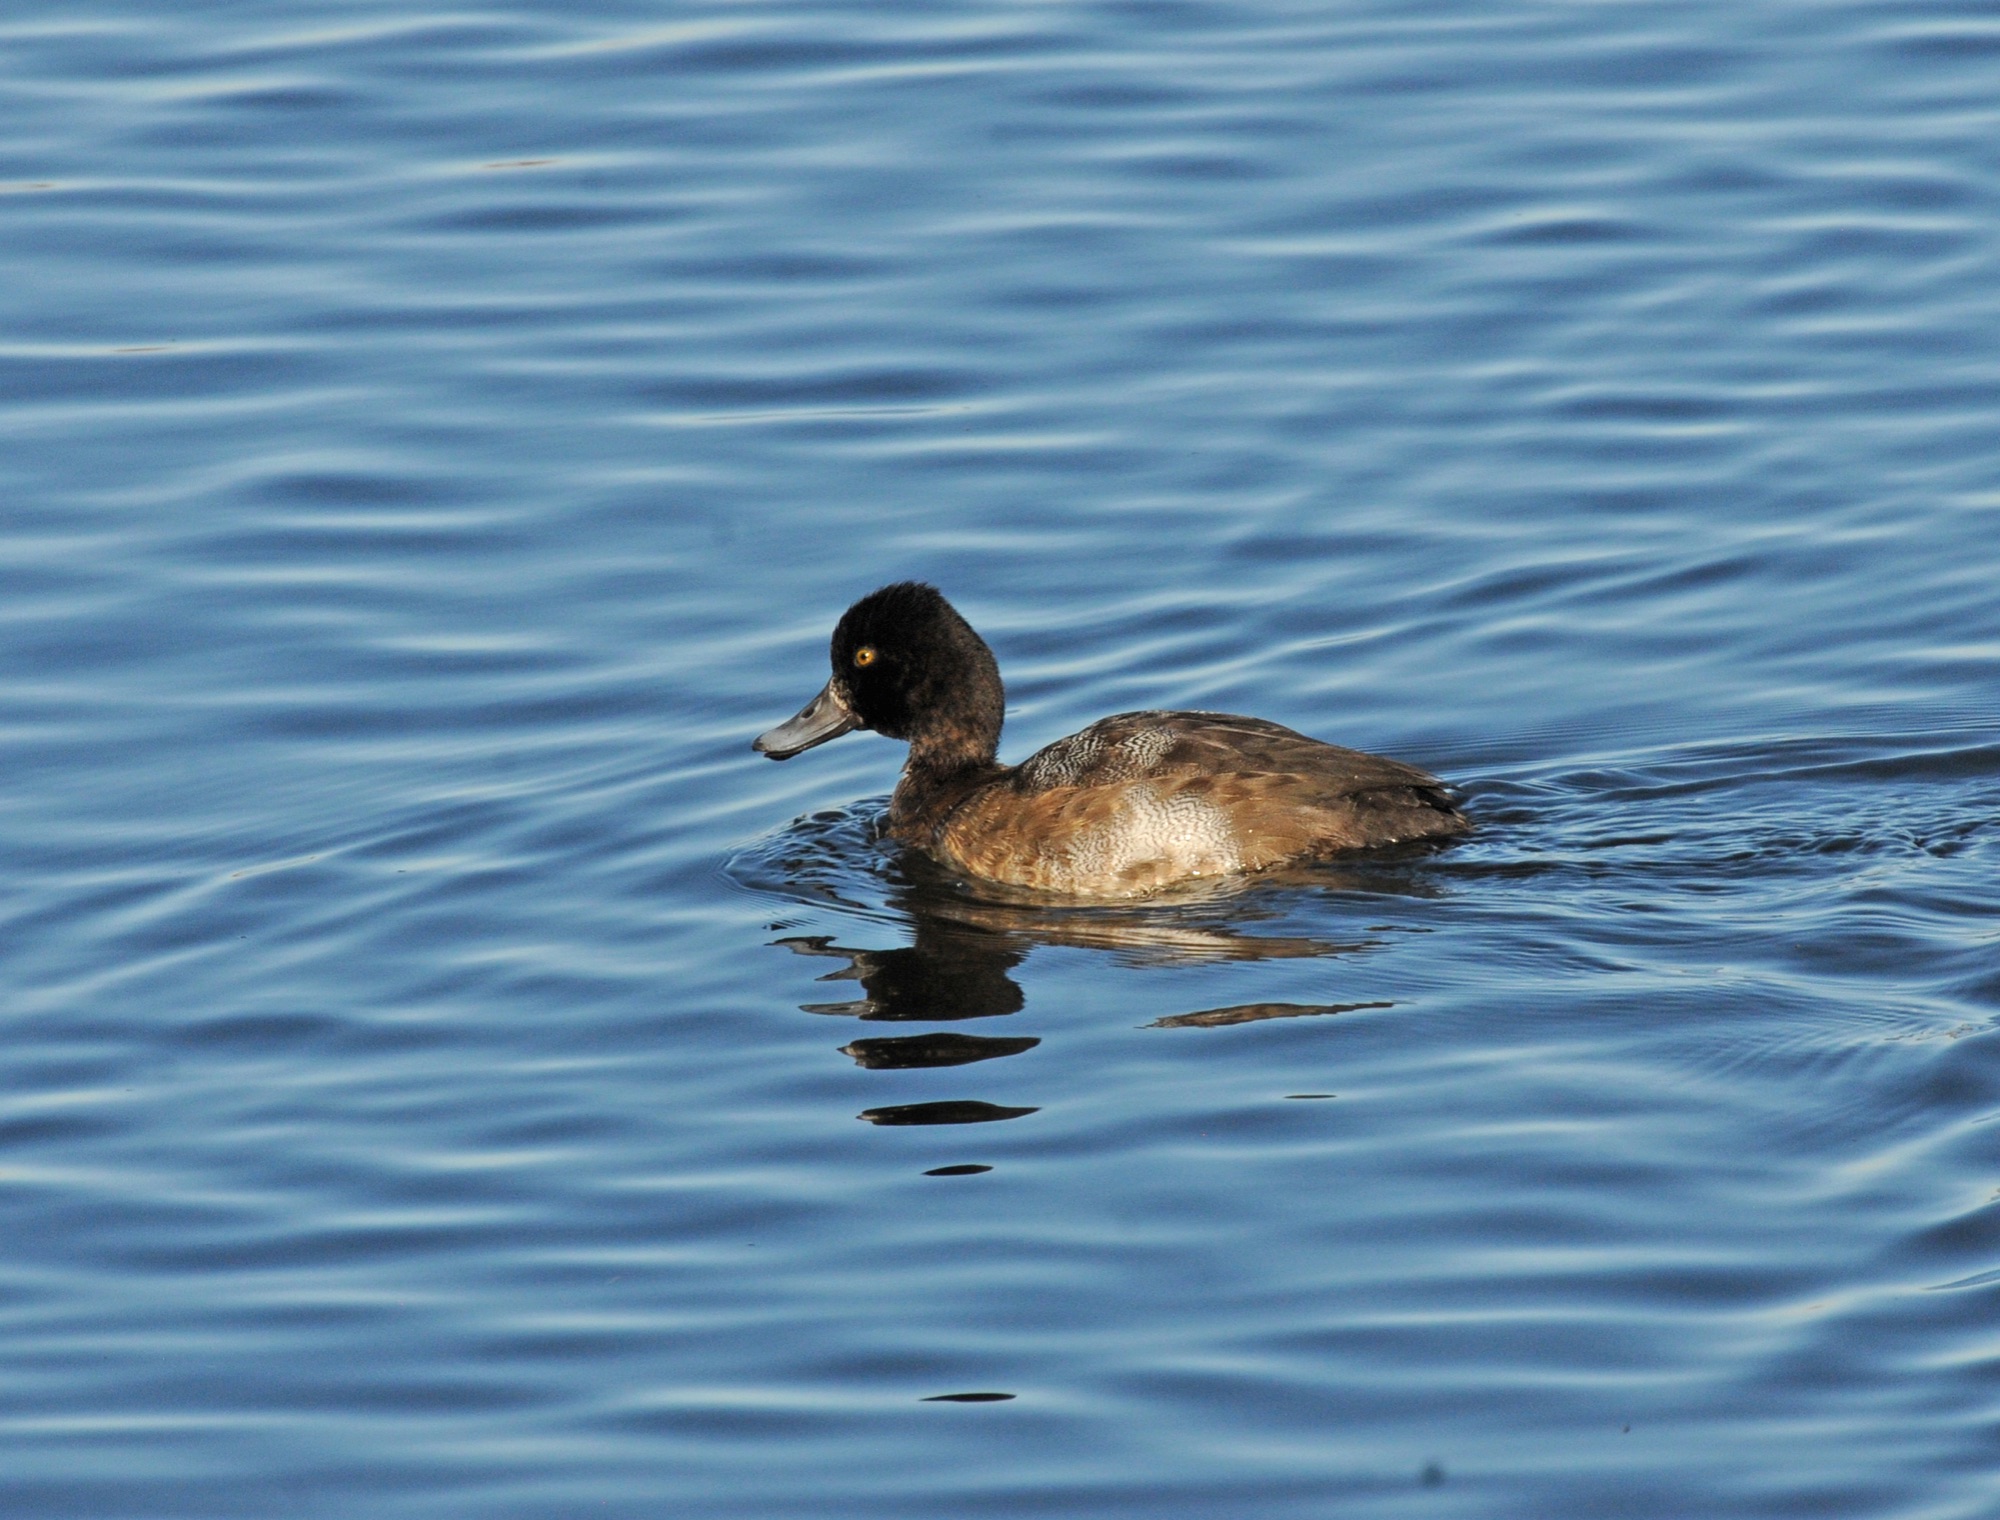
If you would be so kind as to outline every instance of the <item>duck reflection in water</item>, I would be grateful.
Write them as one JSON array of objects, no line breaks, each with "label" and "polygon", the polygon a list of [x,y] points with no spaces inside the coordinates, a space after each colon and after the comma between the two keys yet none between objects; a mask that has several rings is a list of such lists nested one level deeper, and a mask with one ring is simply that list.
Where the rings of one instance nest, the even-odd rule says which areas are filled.
[{"label": "duck reflection in water", "polygon": [[1026,958],[1026,948],[991,934],[919,916],[911,946],[878,950],[840,946],[829,936],[792,936],[773,942],[801,954],[845,960],[847,964],[820,977],[821,982],[858,981],[865,996],[857,1000],[802,1004],[803,1012],[848,1016],[871,1021],[955,1021],[1013,1014],[1023,1006],[1024,993],[1008,972]]},{"label": "duck reflection in water", "polygon": [[[968,899],[908,882],[892,901],[913,926],[909,945],[877,950],[837,944],[830,935],[789,936],[773,942],[799,954],[844,961],[819,980],[859,982],[861,998],[802,1004],[803,1011],[880,1022],[954,1022],[1014,1014],[1025,1004],[1022,988],[1011,974],[1035,948],[1054,946],[1103,950],[1130,964],[1163,965],[1351,956],[1384,943],[1374,936],[1341,942],[1309,937],[1254,934],[1240,926],[1270,915],[1233,902],[1235,923],[1202,922],[1152,909],[1049,908]],[[960,1065],[1025,1052],[1039,1040],[950,1033],[853,1041],[842,1051],[863,1066],[881,1068]],[[1312,1004],[1262,1002],[1176,1014],[1153,1021],[1153,1028],[1213,1027],[1265,1019],[1337,1013],[1389,1003]],[[1319,872],[1312,884],[1322,889],[1359,885]],[[1378,893],[1384,884],[1377,876],[1365,884]]]}]

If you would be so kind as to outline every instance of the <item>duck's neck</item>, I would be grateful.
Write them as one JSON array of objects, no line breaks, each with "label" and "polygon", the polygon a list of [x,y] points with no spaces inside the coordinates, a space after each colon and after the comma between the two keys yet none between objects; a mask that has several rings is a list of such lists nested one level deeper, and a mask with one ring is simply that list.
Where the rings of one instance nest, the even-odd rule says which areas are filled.
[{"label": "duck's neck", "polygon": [[910,743],[909,755],[891,803],[890,831],[898,838],[928,850],[951,812],[972,792],[1004,772],[996,757],[1005,714],[1005,695],[997,664],[984,642],[959,620],[956,659],[941,664],[909,706],[916,719],[884,730]]},{"label": "duck's neck", "polygon": [[892,836],[927,848],[950,813],[973,791],[1004,774],[1008,768],[996,762],[997,733],[987,734],[927,735],[914,742],[890,804],[889,826]]}]

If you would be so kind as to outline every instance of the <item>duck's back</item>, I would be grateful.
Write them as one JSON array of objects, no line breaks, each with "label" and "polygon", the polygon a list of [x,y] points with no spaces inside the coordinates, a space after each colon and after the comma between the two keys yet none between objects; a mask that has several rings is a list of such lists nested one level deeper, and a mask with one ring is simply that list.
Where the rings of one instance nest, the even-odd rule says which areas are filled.
[{"label": "duck's back", "polygon": [[954,810],[938,833],[938,853],[974,875],[1057,892],[1106,896],[1131,895],[1190,878],[1256,870],[1356,848],[1464,833],[1469,825],[1436,777],[1402,762],[1330,745],[1264,720],[1218,713],[1150,711],[1115,715],[1045,748]]}]

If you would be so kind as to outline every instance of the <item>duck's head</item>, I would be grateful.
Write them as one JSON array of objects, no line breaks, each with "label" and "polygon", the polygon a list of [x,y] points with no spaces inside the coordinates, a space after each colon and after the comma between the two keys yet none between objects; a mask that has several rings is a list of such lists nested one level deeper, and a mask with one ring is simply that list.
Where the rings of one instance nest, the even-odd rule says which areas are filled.
[{"label": "duck's head", "polygon": [[867,729],[911,743],[913,761],[946,765],[989,763],[995,756],[1004,714],[1004,691],[996,662],[988,646],[932,585],[904,581],[879,589],[858,601],[841,617],[830,643],[831,677],[820,693],[793,719],[759,736],[753,747],[771,758],[781,761],[854,729]]}]

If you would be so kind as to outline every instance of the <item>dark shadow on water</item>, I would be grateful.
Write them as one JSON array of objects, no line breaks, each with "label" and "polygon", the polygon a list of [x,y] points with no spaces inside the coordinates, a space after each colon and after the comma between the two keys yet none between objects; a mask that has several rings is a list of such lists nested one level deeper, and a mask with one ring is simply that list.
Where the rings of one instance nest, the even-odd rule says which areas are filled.
[{"label": "dark shadow on water", "polygon": [[799,954],[844,960],[847,964],[818,978],[822,981],[857,981],[865,996],[855,1000],[801,1004],[804,1012],[845,1016],[874,1021],[954,1021],[1012,1014],[1023,1006],[1023,991],[1007,973],[1025,957],[1026,951],[990,936],[918,918],[915,940],[910,946],[878,950],[837,946],[829,936],[794,936],[772,941]]},{"label": "dark shadow on water", "polygon": [[881,1107],[865,1110],[856,1117],[873,1124],[887,1126],[947,1125],[995,1122],[1027,1116],[1041,1111],[1035,1106],[1004,1106],[978,1100],[944,1100]]},{"label": "dark shadow on water", "polygon": [[915,1036],[854,1040],[840,1050],[867,1069],[905,1069],[954,1066],[1023,1053],[1042,1043],[1035,1037],[998,1038],[949,1033],[938,1033]]},{"label": "dark shadow on water", "polygon": [[1017,1395],[1008,1392],[988,1391],[977,1391],[928,1396],[920,1402],[979,1403],[1004,1402],[1015,1399]]},{"label": "dark shadow on water", "polygon": [[1144,1026],[1148,1028],[1176,1028],[1219,1027],[1275,1019],[1330,1015],[1372,1009],[1386,1009],[1395,1006],[1392,1001],[1371,1001],[1345,1004],[1311,1005],[1272,1002],[1237,1005],[1160,1018]]}]

